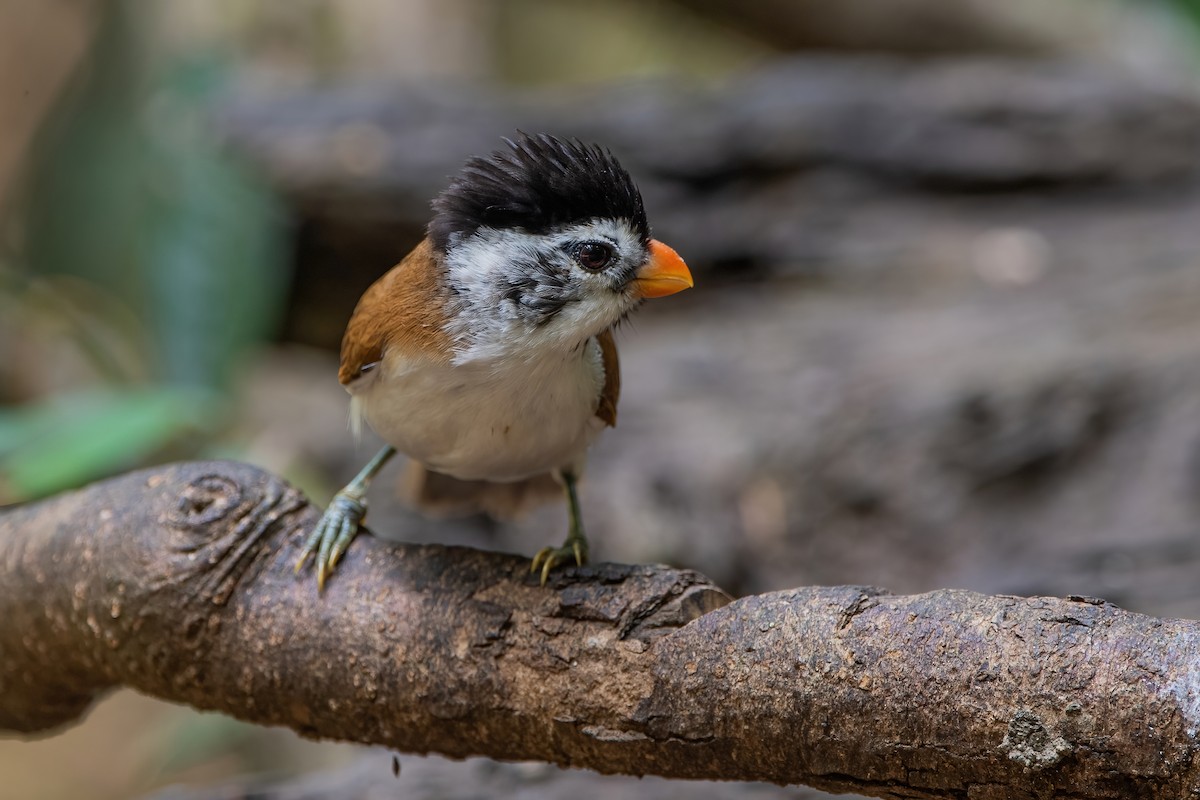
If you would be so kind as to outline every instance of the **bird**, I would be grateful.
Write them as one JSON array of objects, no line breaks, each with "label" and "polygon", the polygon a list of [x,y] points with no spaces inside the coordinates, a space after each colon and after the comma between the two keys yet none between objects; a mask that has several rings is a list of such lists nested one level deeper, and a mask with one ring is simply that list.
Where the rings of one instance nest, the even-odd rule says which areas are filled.
[{"label": "bird", "polygon": [[357,433],[365,422],[386,444],[348,484],[336,494],[305,543],[294,570],[298,573],[314,553],[320,591],[357,534],[367,512],[367,491],[373,478],[398,451],[407,455],[423,486],[486,506],[489,495],[519,498],[539,485],[558,485],[568,507],[568,534],[563,546],[540,549],[530,563],[544,585],[552,569],[571,561],[582,566],[589,556],[577,486],[589,446],[603,429],[616,424],[621,375],[613,330],[646,299],[669,296],[693,286],[692,274],[676,250],[652,238],[640,190],[610,150],[596,144],[544,134],[519,134],[488,155],[471,157],[434,201],[424,240],[365,291],[352,313],[342,341],[338,380],[350,395],[351,426]]}]

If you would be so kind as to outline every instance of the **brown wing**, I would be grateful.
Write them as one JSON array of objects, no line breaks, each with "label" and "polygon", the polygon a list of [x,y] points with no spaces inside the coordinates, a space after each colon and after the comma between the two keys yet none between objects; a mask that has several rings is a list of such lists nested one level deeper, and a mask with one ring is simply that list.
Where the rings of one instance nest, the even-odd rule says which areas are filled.
[{"label": "brown wing", "polygon": [[342,342],[339,381],[346,386],[382,360],[385,348],[407,354],[424,354],[433,358],[449,359],[451,342],[444,329],[445,311],[445,296],[440,278],[440,268],[429,242],[425,240],[398,264],[368,288],[359,301],[349,322]]},{"label": "brown wing", "polygon": [[596,415],[610,427],[615,427],[617,419],[617,407],[620,391],[620,375],[619,360],[617,350],[611,329],[607,329],[598,335],[597,340],[601,350],[604,373],[604,382]]}]

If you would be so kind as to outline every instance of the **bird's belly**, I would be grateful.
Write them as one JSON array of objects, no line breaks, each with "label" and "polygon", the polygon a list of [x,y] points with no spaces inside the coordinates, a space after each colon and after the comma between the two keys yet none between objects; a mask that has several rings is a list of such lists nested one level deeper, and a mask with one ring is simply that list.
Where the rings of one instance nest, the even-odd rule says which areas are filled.
[{"label": "bird's belly", "polygon": [[384,440],[431,469],[463,480],[516,481],[579,462],[603,424],[595,415],[603,375],[588,357],[564,364],[528,365],[502,372],[478,365],[404,365],[384,370],[375,383],[355,397],[368,424]]}]

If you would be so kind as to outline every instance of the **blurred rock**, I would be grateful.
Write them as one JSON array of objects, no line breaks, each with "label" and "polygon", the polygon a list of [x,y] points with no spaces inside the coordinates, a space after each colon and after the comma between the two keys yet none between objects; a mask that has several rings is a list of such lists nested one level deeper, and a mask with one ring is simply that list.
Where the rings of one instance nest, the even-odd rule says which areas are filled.
[{"label": "blurred rock", "polygon": [[357,87],[244,98],[225,108],[223,128],[232,145],[262,165],[298,201],[335,214],[338,199],[359,201],[341,211],[399,217],[416,212],[423,222],[428,200],[468,156],[496,148],[499,138],[520,127],[603,141],[644,181],[670,183],[693,193],[734,178],[761,183],[781,173],[828,167],[871,173],[898,183],[943,183],[966,189],[993,189],[1045,184],[1158,179],[1182,170],[1194,173],[1200,110],[1195,94],[1094,63],[1047,60],[961,59],[925,61],[880,57],[800,57],[784,59],[713,89],[668,81],[614,88],[537,93],[447,86],[417,89]]},{"label": "blurred rock", "polygon": [[335,347],[342,323],[363,289],[421,238],[431,199],[469,155],[495,149],[500,137],[518,130],[546,130],[603,142],[621,157],[643,188],[657,236],[673,243],[704,273],[797,274],[834,280],[902,269],[906,263],[934,267],[964,238],[1017,226],[1045,240],[1055,268],[1135,245],[1117,234],[1127,216],[1158,213],[1185,247],[1200,246],[1200,230],[1192,225],[1200,159],[1200,103],[1193,93],[1092,64],[1053,61],[956,59],[930,62],[858,57],[786,59],[715,89],[664,82],[562,95],[454,88],[411,90],[361,87],[242,99],[223,110],[223,131],[231,146],[261,166],[291,199],[299,217],[294,307],[287,337]]}]

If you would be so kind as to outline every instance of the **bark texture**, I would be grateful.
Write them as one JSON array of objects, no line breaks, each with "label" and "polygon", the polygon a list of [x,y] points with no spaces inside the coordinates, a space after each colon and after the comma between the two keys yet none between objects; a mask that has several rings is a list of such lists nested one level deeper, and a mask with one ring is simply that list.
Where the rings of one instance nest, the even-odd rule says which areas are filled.
[{"label": "bark texture", "polygon": [[119,685],[262,724],[290,726],[304,735],[379,744],[407,752],[538,760],[612,773],[803,783],[824,789],[903,798],[1179,798],[1200,796],[1197,731],[1200,726],[1200,624],[1131,614],[1096,599],[991,597],[953,590],[903,597],[863,587],[805,588],[729,600],[696,572],[605,564],[558,572],[544,589],[528,574],[526,558],[456,548],[398,545],[361,536],[321,597],[310,574],[294,577],[290,566],[318,511],[283,481],[250,466],[224,462],[180,464],[131,474],[49,501],[0,511],[0,730],[43,732],[75,720],[101,692]]}]

